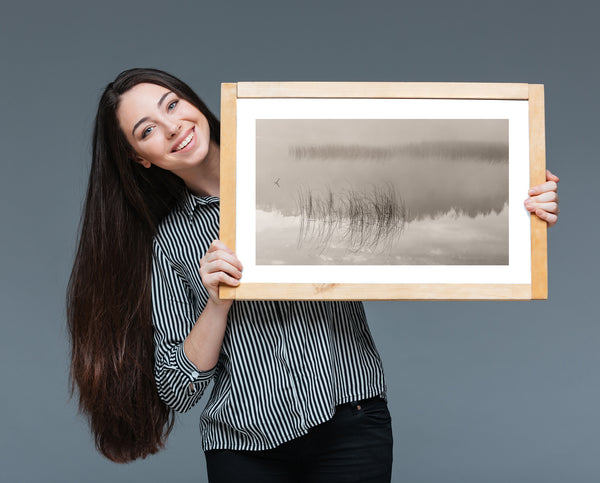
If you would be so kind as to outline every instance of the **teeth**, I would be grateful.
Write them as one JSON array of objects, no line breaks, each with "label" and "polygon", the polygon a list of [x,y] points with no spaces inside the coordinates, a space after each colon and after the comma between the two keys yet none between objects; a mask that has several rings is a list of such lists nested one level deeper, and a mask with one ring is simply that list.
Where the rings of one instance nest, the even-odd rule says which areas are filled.
[{"label": "teeth", "polygon": [[176,147],[176,151],[178,151],[182,149],[189,144],[193,137],[193,132],[192,132]]}]

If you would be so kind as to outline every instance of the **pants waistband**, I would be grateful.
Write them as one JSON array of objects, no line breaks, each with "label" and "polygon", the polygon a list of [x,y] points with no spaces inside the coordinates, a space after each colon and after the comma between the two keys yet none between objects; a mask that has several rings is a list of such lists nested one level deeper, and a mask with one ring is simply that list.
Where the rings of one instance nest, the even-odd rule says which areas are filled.
[{"label": "pants waistband", "polygon": [[378,402],[383,399],[380,395],[357,401],[353,401],[339,405],[338,408],[344,408],[344,407],[356,409],[360,409],[372,404]]}]

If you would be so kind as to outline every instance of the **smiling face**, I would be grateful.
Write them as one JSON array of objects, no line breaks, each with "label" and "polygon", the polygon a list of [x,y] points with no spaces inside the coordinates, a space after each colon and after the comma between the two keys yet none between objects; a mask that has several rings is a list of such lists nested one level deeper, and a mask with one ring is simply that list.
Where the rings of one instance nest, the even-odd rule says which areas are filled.
[{"label": "smiling face", "polygon": [[136,161],[146,167],[154,165],[170,171],[184,179],[190,171],[202,164],[208,153],[210,145],[210,129],[206,117],[193,105],[165,87],[148,83],[136,85],[121,95],[117,115],[120,127],[136,154]]}]

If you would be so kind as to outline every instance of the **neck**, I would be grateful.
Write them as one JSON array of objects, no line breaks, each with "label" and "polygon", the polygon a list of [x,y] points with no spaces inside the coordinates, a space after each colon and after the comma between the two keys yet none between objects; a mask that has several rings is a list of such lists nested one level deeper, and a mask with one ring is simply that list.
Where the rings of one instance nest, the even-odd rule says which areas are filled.
[{"label": "neck", "polygon": [[213,141],[211,141],[209,147],[206,157],[200,165],[184,173],[178,173],[192,193],[201,196],[210,196],[219,197],[220,193],[220,147]]}]

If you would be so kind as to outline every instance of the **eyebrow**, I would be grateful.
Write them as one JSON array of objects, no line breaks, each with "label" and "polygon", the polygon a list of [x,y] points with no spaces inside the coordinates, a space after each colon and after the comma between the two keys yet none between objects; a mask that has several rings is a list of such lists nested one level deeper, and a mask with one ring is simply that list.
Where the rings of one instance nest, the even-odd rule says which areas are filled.
[{"label": "eyebrow", "polygon": [[171,91],[169,91],[162,95],[157,104],[157,108],[158,107],[160,108],[162,103],[167,96],[173,92]]},{"label": "eyebrow", "polygon": [[[132,130],[132,135],[134,135],[135,131],[139,125],[145,122],[150,118],[146,117],[143,117],[135,124]],[[162,103],[167,96],[173,92],[169,91],[164,94],[160,98],[157,103],[157,107],[160,108]]]}]

